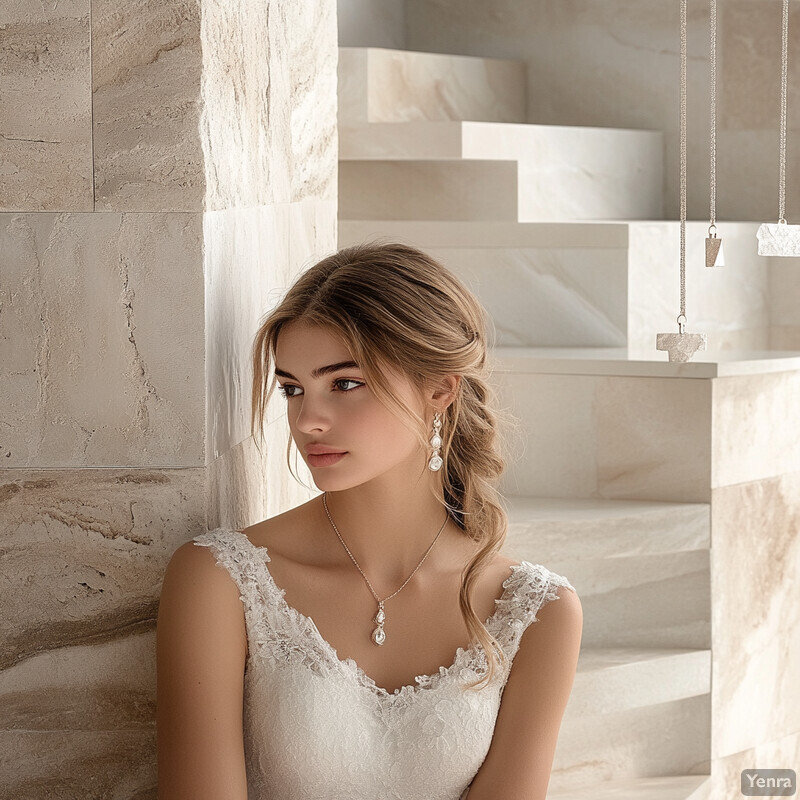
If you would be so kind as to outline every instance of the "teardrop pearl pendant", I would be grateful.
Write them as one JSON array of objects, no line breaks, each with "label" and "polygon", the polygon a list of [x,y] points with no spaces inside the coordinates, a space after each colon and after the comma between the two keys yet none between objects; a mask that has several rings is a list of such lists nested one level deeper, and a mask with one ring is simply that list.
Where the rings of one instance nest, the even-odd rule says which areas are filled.
[{"label": "teardrop pearl pendant", "polygon": [[385,622],[385,613],[383,609],[383,601],[379,601],[378,611],[373,620],[377,626],[372,633],[372,640],[377,645],[382,645],[385,641],[386,635],[383,626]]}]

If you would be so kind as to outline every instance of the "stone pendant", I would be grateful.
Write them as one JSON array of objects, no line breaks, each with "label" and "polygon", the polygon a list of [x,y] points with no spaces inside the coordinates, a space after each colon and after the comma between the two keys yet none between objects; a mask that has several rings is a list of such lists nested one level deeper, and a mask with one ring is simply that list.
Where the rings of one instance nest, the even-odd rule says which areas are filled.
[{"label": "stone pendant", "polygon": [[378,611],[373,620],[377,626],[372,633],[372,640],[377,645],[382,645],[385,641],[386,635],[383,626],[385,622],[385,613],[383,609],[383,602],[380,600]]},{"label": "stone pendant", "polygon": [[685,333],[685,316],[681,314],[678,318],[679,326],[679,333],[657,333],[656,349],[668,352],[670,362],[687,362],[699,350],[706,350],[707,342],[707,333]]},{"label": "stone pendant", "polygon": [[767,256],[800,257],[800,225],[794,224],[787,224],[785,220],[775,223],[762,223],[757,231],[758,249],[758,255]]},{"label": "stone pendant", "polygon": [[724,254],[722,246],[722,239],[717,237],[715,234],[705,239],[706,251],[706,267],[720,267],[725,265],[724,258]]}]

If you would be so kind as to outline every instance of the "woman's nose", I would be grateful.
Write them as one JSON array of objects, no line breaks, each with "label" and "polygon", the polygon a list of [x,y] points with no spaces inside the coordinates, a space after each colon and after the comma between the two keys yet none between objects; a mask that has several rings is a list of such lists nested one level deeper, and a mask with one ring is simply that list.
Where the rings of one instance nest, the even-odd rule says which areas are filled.
[{"label": "woman's nose", "polygon": [[318,401],[314,402],[309,402],[304,397],[300,410],[295,420],[295,424],[297,428],[304,431],[325,430],[330,426],[329,417],[324,407],[324,404]]}]

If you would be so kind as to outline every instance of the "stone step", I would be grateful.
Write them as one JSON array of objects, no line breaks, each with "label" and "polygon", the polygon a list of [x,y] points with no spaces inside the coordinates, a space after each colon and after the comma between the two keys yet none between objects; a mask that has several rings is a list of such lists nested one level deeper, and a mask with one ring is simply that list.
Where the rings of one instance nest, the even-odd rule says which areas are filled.
[{"label": "stone step", "polygon": [[[537,222],[467,222],[375,220],[339,220],[339,246],[379,237],[411,243],[438,258],[474,290],[492,317],[497,345],[572,348],[629,348],[650,350],[650,357],[661,357],[655,349],[655,333],[677,330],[675,319],[680,300],[679,261],[680,225],[678,221]],[[756,234],[759,222],[721,222],[718,229],[725,242],[726,267],[704,268],[704,244],[708,228],[706,222],[690,221],[686,227],[687,261],[687,294],[691,307],[702,310],[702,319],[690,320],[689,328],[707,332],[710,347],[719,350],[747,349],[762,350],[777,346],[775,342],[800,342],[800,324],[791,310],[800,302],[800,285],[783,259],[758,256]],[[781,316],[772,317],[775,308],[786,309]]]},{"label": "stone step", "polygon": [[593,781],[583,786],[555,788],[551,785],[547,793],[547,800],[711,800],[711,778],[709,773],[696,775],[673,775],[653,777],[637,777],[626,779]]},{"label": "stone step", "polygon": [[703,503],[668,503],[590,498],[528,497],[506,496],[510,527],[502,550],[507,557],[539,563],[568,578],[581,596],[584,616],[583,647],[706,648],[710,642],[709,559],[710,536],[710,507]]},{"label": "stone step", "polygon": [[705,503],[676,503],[626,499],[539,497],[509,495],[504,497],[509,519],[509,530],[503,550],[510,557],[549,565],[557,561],[571,564],[581,561],[596,561],[629,557],[661,556],[710,548],[710,523],[709,506]]},{"label": "stone step", "polygon": [[[564,716],[553,761],[550,786],[554,792],[590,783],[598,784],[610,780],[629,780],[646,776],[685,775],[697,772],[708,773],[711,744],[711,693],[707,691],[693,696],[604,713]],[[693,659],[697,663],[703,658],[710,662],[710,654]],[[651,687],[642,683],[642,691],[647,693]],[[671,677],[667,674],[663,682],[671,684]]]},{"label": "stone step", "polygon": [[[360,150],[342,129],[339,171],[339,219],[568,221],[590,219],[660,219],[663,214],[663,137],[660,132],[622,129],[471,122],[370,125],[360,132],[364,145]],[[516,178],[513,188],[502,178],[509,169]],[[509,217],[509,200],[516,200],[516,211]],[[485,165],[479,170],[470,167],[475,164]],[[386,141],[381,145],[381,131]]]},{"label": "stone step", "polygon": [[481,120],[503,122],[526,122],[526,63],[522,61],[377,48],[340,47],[339,51],[338,78],[339,126],[370,122],[402,122],[420,120]]},{"label": "stone step", "polygon": [[622,648],[586,646],[582,643],[577,672],[564,717],[564,726],[587,716],[610,714],[707,694],[711,688],[711,651],[707,649],[667,648]]}]

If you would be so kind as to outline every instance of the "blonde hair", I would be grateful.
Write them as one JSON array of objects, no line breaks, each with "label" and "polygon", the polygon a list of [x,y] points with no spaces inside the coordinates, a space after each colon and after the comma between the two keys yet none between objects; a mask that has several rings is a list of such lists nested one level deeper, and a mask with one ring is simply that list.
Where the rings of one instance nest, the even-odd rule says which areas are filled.
[{"label": "blonde hair", "polygon": [[[467,629],[489,657],[486,676],[468,685],[470,689],[489,682],[508,658],[475,612],[469,599],[474,584],[505,541],[509,521],[496,484],[506,465],[499,442],[515,428],[514,418],[496,407],[496,394],[489,381],[486,330],[491,320],[478,299],[447,268],[420,250],[405,244],[372,242],[349,247],[330,255],[302,273],[279,304],[264,318],[255,337],[252,354],[253,373],[251,434],[258,428],[263,443],[265,411],[278,379],[274,375],[268,387],[267,378],[275,361],[278,336],[284,324],[297,321],[323,327],[346,345],[378,400],[395,413],[418,434],[421,447],[430,449],[428,423],[393,395],[381,368],[387,364],[403,373],[418,393],[449,375],[461,375],[455,397],[442,414],[442,486],[444,498],[433,492],[465,535],[480,546],[462,574],[459,603]],[[287,463],[291,448],[291,434],[287,446]],[[500,432],[501,422],[508,430]]]}]

